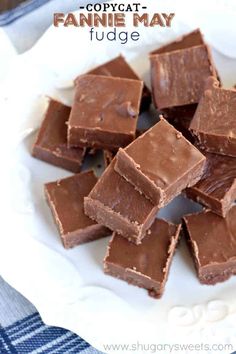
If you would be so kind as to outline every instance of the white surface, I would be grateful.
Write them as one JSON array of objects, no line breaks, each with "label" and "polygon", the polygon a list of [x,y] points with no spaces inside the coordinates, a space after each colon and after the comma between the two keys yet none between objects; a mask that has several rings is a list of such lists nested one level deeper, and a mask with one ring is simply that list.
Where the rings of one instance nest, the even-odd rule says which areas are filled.
[{"label": "white surface", "polygon": [[18,53],[22,53],[32,47],[38,39],[39,39],[52,23],[53,15],[54,12],[59,12],[63,11],[67,12],[76,10],[78,5],[76,0],[68,0],[64,1],[58,0],[52,0],[47,3],[13,22],[3,27],[4,30],[9,37],[11,41],[16,49]]},{"label": "white surface", "polygon": [[[53,20],[53,14],[56,12],[61,12],[65,13],[77,10],[79,6],[87,2],[84,0],[65,0],[48,0],[47,3],[13,22],[3,27],[17,51],[18,53],[22,53],[31,48],[35,43],[51,25]],[[93,4],[94,0],[89,1]],[[95,2],[102,2],[99,0]]]},{"label": "white surface", "polygon": [[[34,135],[46,106],[44,95],[50,95],[70,103],[73,95],[72,80],[76,75],[122,52],[144,79],[148,77],[148,60],[146,53],[180,34],[196,27],[196,22],[201,25],[208,41],[222,53],[214,51],[214,56],[219,73],[227,86],[234,85],[236,77],[236,59],[225,57],[224,53],[236,58],[236,43],[228,38],[235,38],[236,32],[234,8],[230,11],[225,10],[221,36],[218,36],[219,22],[219,15],[223,10],[221,2],[216,2],[215,13],[210,16],[201,16],[202,9],[194,8],[187,14],[180,11],[172,29],[143,29],[141,41],[131,46],[106,43],[88,43],[87,30],[75,29],[68,30],[51,28],[31,51],[15,59],[7,79],[0,89],[0,113],[3,118],[1,133],[1,159],[3,168],[1,175],[1,196],[2,206],[0,262],[1,274],[7,281],[30,300],[37,308],[47,324],[65,327],[77,333],[98,349],[104,351],[103,343],[167,343],[194,342],[233,343],[235,339],[236,308],[235,295],[236,277],[215,287],[201,286],[196,277],[192,262],[183,242],[177,251],[171,270],[165,293],[161,300],[155,300],[149,297],[145,291],[103,274],[102,262],[106,249],[108,238],[78,247],[69,251],[63,249],[43,195],[43,183],[69,175],[67,172],[34,159],[29,155]],[[181,215],[195,209],[194,204],[179,197],[164,210],[160,214],[173,221],[179,221]],[[159,0],[159,6],[164,3]]]},{"label": "white surface", "polygon": [[11,60],[16,56],[16,52],[14,48],[9,39],[3,30],[0,28],[0,74],[0,81],[4,79],[7,74],[8,70],[11,65]]}]

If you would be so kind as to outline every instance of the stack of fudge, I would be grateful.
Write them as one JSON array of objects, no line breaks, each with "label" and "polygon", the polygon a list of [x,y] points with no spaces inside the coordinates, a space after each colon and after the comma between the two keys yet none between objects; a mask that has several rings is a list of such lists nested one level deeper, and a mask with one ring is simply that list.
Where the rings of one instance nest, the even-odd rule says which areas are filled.
[{"label": "stack of fudge", "polygon": [[[204,284],[214,284],[227,279],[236,272],[236,209],[233,205],[236,197],[236,90],[222,88],[210,51],[198,29],[173,42],[150,53],[152,92],[153,103],[160,116],[160,120],[144,133],[138,135],[137,124],[140,113],[148,110],[151,103],[151,93],[121,55],[116,58],[75,79],[75,94],[72,108],[51,99],[33,149],[34,157],[76,173],[70,177],[45,184],[45,195],[65,248],[69,248],[112,234],[104,260],[105,273],[124,280],[131,284],[147,289],[151,296],[158,298],[163,294],[170,267],[179,240],[181,228],[186,236],[200,282]],[[157,213],[181,193],[204,206],[203,212],[183,216],[183,224],[179,226],[158,218]],[[105,169],[99,180],[92,171],[80,172],[86,153],[102,149]]]}]

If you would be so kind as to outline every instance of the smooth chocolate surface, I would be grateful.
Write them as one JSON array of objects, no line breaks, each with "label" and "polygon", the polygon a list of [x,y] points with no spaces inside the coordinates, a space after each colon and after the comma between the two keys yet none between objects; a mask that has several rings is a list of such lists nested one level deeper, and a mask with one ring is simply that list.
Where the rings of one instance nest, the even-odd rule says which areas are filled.
[{"label": "smooth chocolate surface", "polygon": [[68,148],[67,143],[67,126],[66,124],[69,118],[71,108],[66,106],[59,102],[51,99],[46,113],[43,121],[37,136],[37,138],[32,150],[32,155],[37,158],[44,161],[56,166],[60,167],[73,172],[79,172],[84,158],[85,152],[85,148]]},{"label": "smooth chocolate surface", "polygon": [[98,148],[112,150],[116,150],[121,146],[125,146],[134,140],[139,112],[143,85],[142,81],[94,75],[81,75],[77,80],[75,97],[70,116],[68,126],[68,140],[69,146],[86,146],[94,148]]},{"label": "smooth chocolate surface", "polygon": [[85,195],[87,196],[96,183],[97,179],[93,172],[89,170],[89,172],[80,173],[70,177],[46,184],[45,187],[45,194],[55,222],[58,228],[63,244],[65,248],[70,248],[80,244],[88,242],[108,235],[110,231],[104,227],[96,223],[85,215],[83,204]]},{"label": "smooth chocolate surface", "polygon": [[216,72],[213,65],[209,48],[205,45],[201,45],[175,51],[159,54],[151,55],[151,76],[154,102],[157,108],[160,109],[192,104],[198,103],[203,92],[206,79],[210,76],[216,76]]},{"label": "smooth chocolate surface", "polygon": [[186,190],[187,196],[197,202],[202,204],[221,216],[225,217],[227,213],[236,199],[236,158],[214,154],[206,153],[207,161],[205,171],[200,181],[194,186]]},{"label": "smooth chocolate surface", "polygon": [[148,235],[146,236],[141,245],[136,246],[116,233],[115,232],[109,244],[107,254],[104,260],[104,269],[105,273],[126,281],[131,284],[147,289],[150,295],[156,298],[160,298],[164,291],[165,284],[167,280],[170,266],[175,251],[179,236],[180,230],[180,225],[174,225],[160,219],[156,219],[151,227],[148,231]]},{"label": "smooth chocolate surface", "polygon": [[236,157],[236,91],[233,89],[226,89],[219,87],[219,82],[213,77],[209,77],[205,85],[205,89],[193,119],[190,125],[190,128],[197,140],[198,145],[204,150],[209,152]]},{"label": "smooth chocolate surface", "polygon": [[[122,55],[120,55],[114,59],[99,66],[88,72],[88,74],[99,75],[117,77],[131,79],[136,80],[140,80],[139,76],[135,73],[131,67]],[[142,94],[141,105],[141,111],[144,111],[148,109],[151,103],[151,93],[147,86],[145,85],[144,85]]]},{"label": "smooth chocolate surface", "polygon": [[139,244],[145,235],[147,230],[151,225],[158,210],[147,198],[139,193],[135,188],[116,172],[114,170],[115,158],[110,164],[101,177],[84,202],[85,213],[94,220],[127,238],[134,243]]},{"label": "smooth chocolate surface", "polygon": [[184,49],[196,46],[202,45],[204,44],[204,40],[202,34],[199,29],[197,29],[187,34],[182,36],[171,42],[151,52],[151,54],[158,54],[175,51],[177,50]]},{"label": "smooth chocolate surface", "polygon": [[[192,136],[189,131],[189,127],[197,107],[197,104],[189,104],[191,105],[186,105],[169,108],[163,109],[161,111],[162,115],[178,130],[182,132],[185,137],[190,141],[193,142],[194,140]],[[178,38],[174,41],[152,52],[151,54],[158,54],[170,52],[182,49],[190,48],[195,46],[204,45],[204,40],[202,34],[199,29],[197,29],[185,35]]]},{"label": "smooth chocolate surface", "polygon": [[146,195],[152,202],[160,208],[164,206],[188,186],[192,186],[201,178],[204,168],[205,158],[203,154],[198,150],[188,141],[171,125],[163,119],[138,138],[131,144],[124,149],[119,149],[116,160],[115,170],[131,183],[142,193]]},{"label": "smooth chocolate surface", "polygon": [[189,215],[184,218],[185,229],[186,233],[194,260],[200,283],[212,285],[229,279],[231,275],[236,275],[236,207],[232,207],[225,219],[208,210],[197,214]]}]

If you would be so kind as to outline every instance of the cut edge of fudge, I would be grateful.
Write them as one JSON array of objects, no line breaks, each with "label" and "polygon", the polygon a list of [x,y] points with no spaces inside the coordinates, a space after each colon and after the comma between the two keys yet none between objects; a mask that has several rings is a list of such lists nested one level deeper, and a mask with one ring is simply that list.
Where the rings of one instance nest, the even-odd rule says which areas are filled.
[{"label": "cut edge of fudge", "polygon": [[202,205],[213,212],[220,216],[225,217],[233,205],[236,199],[236,157],[224,156],[216,154],[206,153],[206,160],[205,169],[201,179],[197,184],[185,190],[185,193],[188,198]]},{"label": "cut edge of fudge", "polygon": [[120,146],[126,146],[135,139],[138,118],[140,113],[140,108],[142,95],[142,91],[144,83],[143,81],[118,77],[99,75],[83,74],[85,75],[80,75],[77,79],[77,88],[79,80],[88,77],[92,77],[98,79],[112,81],[117,82],[119,81],[125,83],[125,82],[134,83],[140,87],[137,86],[138,96],[136,96],[137,100],[137,107],[133,108],[130,104],[131,103],[129,99],[121,103],[119,103],[119,107],[116,107],[116,111],[119,112],[120,116],[128,115],[129,118],[135,120],[135,129],[132,129],[124,131],[116,131],[112,129],[106,128],[102,128],[99,126],[87,126],[78,122],[78,124],[71,124],[71,120],[74,113],[74,105],[72,105],[72,108],[68,123],[67,139],[69,147],[80,147],[84,148],[87,147],[99,149],[104,149],[113,151],[117,151]]},{"label": "cut edge of fudge", "polygon": [[[85,128],[81,127],[76,127],[76,132],[80,138],[76,139],[77,143],[75,143],[75,138],[73,144],[72,139],[69,148],[81,148],[85,149],[88,148],[98,150],[107,150],[111,151],[115,153],[119,148],[121,146],[126,146],[130,143],[135,139],[135,133],[118,133],[107,130],[102,130],[98,128],[88,128],[86,131],[86,138],[85,135]],[[109,134],[109,142],[104,142],[104,135]]]},{"label": "cut edge of fudge", "polygon": [[[67,154],[63,156],[63,152],[61,152],[61,147],[59,146],[53,151],[47,147],[41,146],[40,141],[42,139],[43,131],[47,129],[48,122],[49,118],[48,115],[51,104],[58,104],[66,108],[71,109],[71,107],[65,105],[61,102],[50,97],[48,97],[48,103],[47,108],[43,116],[42,122],[39,129],[34,143],[32,148],[31,155],[35,158],[52,165],[61,168],[68,170],[72,172],[76,173],[80,172],[83,161],[85,156],[86,150],[85,148],[76,148],[78,149],[71,148],[76,151],[76,150],[80,153],[79,160],[71,155],[71,156]],[[65,124],[65,133],[67,129]],[[68,120],[69,118],[69,112],[68,113]],[[65,135],[66,137],[66,132]]]},{"label": "cut edge of fudge", "polygon": [[81,161],[79,164],[78,160],[68,157],[64,157],[59,154],[53,153],[48,149],[44,148],[42,148],[39,146],[35,144],[32,150],[32,155],[33,157],[49,164],[50,165],[58,167],[69,171],[74,173],[78,173],[82,170],[81,169],[84,159],[86,152],[86,148],[77,148],[83,150],[83,152],[81,152]]},{"label": "cut edge of fudge", "polygon": [[233,136],[227,136],[223,133],[206,131],[204,128],[200,128],[200,113],[199,113],[202,108],[201,106],[205,104],[205,97],[212,95],[211,90],[218,89],[222,90],[222,92],[232,92],[236,95],[235,89],[231,88],[222,88],[220,83],[218,79],[213,76],[209,76],[205,83],[205,87],[203,93],[196,111],[194,116],[191,122],[189,129],[195,138],[196,140],[196,145],[202,150],[207,152],[236,157],[236,138]]},{"label": "cut edge of fudge", "polygon": [[[95,223],[87,226],[84,228],[78,229],[74,231],[66,232],[64,229],[59,217],[53,201],[52,202],[51,196],[48,190],[48,187],[50,184],[60,182],[62,179],[47,183],[44,186],[44,190],[45,198],[49,207],[51,211],[54,223],[58,230],[61,240],[63,244],[64,248],[68,249],[79,245],[99,239],[107,236],[112,233],[107,228]],[[92,173],[95,177],[93,170],[80,173],[80,175],[85,174]],[[74,175],[63,179],[74,178],[76,175]]]},{"label": "cut edge of fudge", "polygon": [[[199,215],[205,213],[211,213],[211,210],[206,209],[198,213],[185,215],[183,218],[183,222],[182,226],[183,232],[187,241],[188,247],[190,251],[191,256],[194,262],[194,263],[198,278],[201,284],[206,285],[214,285],[225,281],[231,278],[231,276],[236,275],[236,256],[232,258],[226,262],[222,263],[214,263],[210,265],[201,266],[200,260],[198,256],[199,252],[199,249],[196,241],[192,240],[191,232],[188,228],[188,218],[194,215]],[[216,213],[216,217],[220,217]],[[223,264],[223,270],[221,267]]]},{"label": "cut edge of fudge", "polygon": [[[176,50],[179,50],[191,47],[200,45],[205,44],[204,38],[199,28],[196,29],[181,36],[180,36],[166,44],[157,49],[154,50],[149,53],[152,55],[159,54]],[[192,42],[192,43],[188,40],[194,38]]]},{"label": "cut edge of fudge", "polygon": [[[127,61],[125,57],[121,54],[114,58],[109,60],[104,63],[97,66],[96,66],[87,72],[86,74],[99,75],[103,75],[115,77],[128,78],[140,81],[143,81]],[[130,73],[130,78],[126,75],[119,75],[115,74],[108,70],[106,71],[105,67],[111,64],[121,60],[123,65],[126,65],[128,71],[129,69]],[[141,112],[147,111],[152,101],[152,97],[151,92],[144,82],[141,102],[140,109]],[[102,74],[98,74],[97,71],[99,71],[103,66],[105,70]],[[78,76],[74,81],[74,85],[76,85]]]},{"label": "cut edge of fudge", "polygon": [[[112,276],[121,280],[125,281],[129,284],[143,288],[147,290],[149,295],[154,298],[158,299],[162,297],[168,277],[171,265],[178,242],[180,237],[181,226],[181,225],[176,225],[175,234],[170,237],[168,249],[168,257],[166,261],[165,266],[163,269],[163,281],[161,282],[154,279],[140,272],[133,268],[125,268],[121,266],[108,261],[109,256],[112,243],[115,237],[117,237],[116,232],[114,232],[108,246],[106,254],[103,262],[104,266],[104,270],[105,274]],[[169,224],[172,224],[164,220],[163,220]]]},{"label": "cut edge of fudge", "polygon": [[[148,230],[152,223],[154,218],[158,211],[158,208],[153,208],[151,212],[147,217],[146,223],[140,224],[136,221],[132,221],[120,214],[114,211],[109,207],[105,205],[99,201],[92,198],[88,196],[84,198],[84,206],[85,214],[95,221],[99,224],[104,226],[116,232],[130,241],[138,245],[142,241],[145,236],[145,232]],[[108,214],[115,217],[115,219],[112,219],[112,224],[108,217]],[[126,230],[124,230],[124,225],[125,227]]]},{"label": "cut edge of fudge", "polygon": [[215,197],[203,192],[202,190],[197,187],[197,185],[186,189],[186,196],[190,199],[202,205],[213,212],[222,217],[225,217],[233,205],[236,199],[236,177],[230,188],[225,194],[223,198],[220,200]]},{"label": "cut edge of fudge", "polygon": [[[180,178],[167,187],[166,191],[162,188],[156,185],[154,181],[149,177],[144,174],[141,170],[140,165],[134,161],[124,149],[120,148],[118,152],[116,157],[115,170],[124,178],[136,188],[140,193],[145,195],[149,199],[160,208],[166,205],[183,190],[187,187],[195,185],[200,179],[204,170],[205,161],[206,159],[204,155],[193,145],[179,132],[169,123],[160,115],[160,120],[157,124],[161,122],[165,122],[171,129],[176,131],[180,138],[184,140],[190,148],[197,152],[202,155],[202,159],[191,169],[186,171],[182,176],[182,179],[186,179],[189,176],[184,186],[181,184],[175,193],[173,191],[175,185],[180,179]],[[130,144],[127,148],[132,144],[135,144],[143,135],[148,134],[152,130],[153,126],[140,137]],[[140,187],[137,182],[137,173],[140,180],[141,180],[141,184],[148,184],[145,188]],[[190,170],[192,172],[190,175]]]},{"label": "cut edge of fudge", "polygon": [[144,200],[147,201],[150,206],[149,211],[145,217],[144,223],[140,223],[136,220],[132,220],[119,212],[113,210],[110,206],[106,205],[99,200],[93,197],[93,194],[100,185],[103,178],[107,178],[107,175],[113,171],[118,176],[121,181],[129,186],[136,195],[140,194],[136,189],[114,170],[115,159],[114,158],[111,164],[107,167],[103,174],[93,188],[89,194],[89,195],[84,198],[84,210],[86,215],[99,224],[103,225],[116,232],[126,238],[130,241],[136,244],[140,244],[143,238],[145,237],[147,229],[151,226],[159,209],[158,207],[154,205],[143,196]]},{"label": "cut edge of fudge", "polygon": [[194,99],[192,98],[187,102],[183,103],[183,102],[176,104],[164,103],[160,103],[159,97],[157,100],[158,94],[156,97],[156,91],[157,91],[155,83],[153,79],[153,73],[155,61],[158,61],[158,58],[162,57],[166,57],[176,55],[180,53],[196,50],[205,49],[207,55],[207,59],[209,66],[209,73],[208,77],[211,76],[217,78],[218,74],[215,67],[211,50],[209,46],[205,43],[203,44],[191,47],[188,47],[184,49],[178,49],[173,51],[160,53],[161,54],[151,54],[150,53],[149,58],[151,62],[151,73],[152,91],[153,101],[156,108],[161,111],[163,110],[167,110],[173,108],[179,108],[191,105],[198,104],[201,96],[200,94],[198,99]]}]

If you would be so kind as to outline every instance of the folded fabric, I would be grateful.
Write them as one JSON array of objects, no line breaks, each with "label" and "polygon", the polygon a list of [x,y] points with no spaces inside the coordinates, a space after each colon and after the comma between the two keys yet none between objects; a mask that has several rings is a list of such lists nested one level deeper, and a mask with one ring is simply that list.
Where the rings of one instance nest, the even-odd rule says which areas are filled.
[{"label": "folded fabric", "polygon": [[12,9],[3,12],[4,8],[3,7],[1,12],[1,6],[0,8],[0,26],[3,26],[8,24],[20,17],[42,5],[51,0],[27,0],[19,2],[19,5],[18,5]]},{"label": "folded fabric", "polygon": [[46,326],[34,306],[12,288],[0,277],[0,354],[10,354],[14,353],[18,354],[33,353],[61,353],[82,354],[103,354],[91,346],[81,338],[75,334],[62,328]]}]

